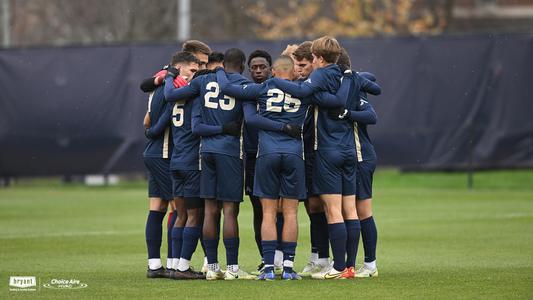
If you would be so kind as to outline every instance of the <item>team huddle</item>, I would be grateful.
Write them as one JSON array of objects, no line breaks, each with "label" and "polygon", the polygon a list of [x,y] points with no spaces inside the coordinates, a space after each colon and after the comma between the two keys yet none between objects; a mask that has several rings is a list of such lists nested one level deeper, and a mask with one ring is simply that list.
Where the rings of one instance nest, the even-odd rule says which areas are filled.
[{"label": "team huddle", "polygon": [[[231,48],[224,53],[214,52],[204,43],[195,40],[185,41],[181,51],[174,54],[169,65],[141,83],[141,89],[149,94],[148,109],[144,120],[145,134],[148,140],[143,156],[149,175],[148,183],[150,208],[146,225],[146,240],[148,251],[148,278],[227,280],[242,279],[273,280],[279,275],[283,280],[300,280],[303,276],[318,279],[343,279],[378,276],[376,261],[377,230],[372,213],[372,180],[377,158],[366,128],[378,121],[367,95],[380,95],[381,89],[372,73],[352,71],[349,56],[336,39],[326,36],[314,40],[290,46],[274,61],[266,51],[256,50],[247,58],[241,49]],[[255,238],[261,261],[257,269],[249,273],[239,267],[239,206],[243,199],[243,190],[252,202]],[[311,253],[307,264],[299,274],[293,269],[298,237],[298,205],[303,201],[310,220]],[[168,251],[165,269],[160,258],[164,218],[168,209]],[[199,240],[204,253],[204,265],[198,273],[190,265]],[[221,231],[226,252],[226,269],[222,270],[217,256]],[[364,263],[357,271],[355,265],[360,235],[364,250]],[[247,66],[252,80],[241,75]]]}]

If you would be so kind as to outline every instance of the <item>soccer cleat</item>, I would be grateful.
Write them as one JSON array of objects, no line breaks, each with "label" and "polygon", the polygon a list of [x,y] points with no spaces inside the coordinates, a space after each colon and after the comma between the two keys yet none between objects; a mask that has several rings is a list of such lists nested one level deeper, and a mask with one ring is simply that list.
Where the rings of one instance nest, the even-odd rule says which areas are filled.
[{"label": "soccer cleat", "polygon": [[321,272],[312,274],[311,278],[316,279],[347,279],[349,274],[348,273],[346,268],[342,271],[338,271],[333,268],[333,266],[331,266],[325,270]]},{"label": "soccer cleat", "polygon": [[302,280],[302,277],[295,272],[286,272],[284,271],[281,276],[282,279],[285,280]]},{"label": "soccer cleat", "polygon": [[166,269],[163,267],[160,268],[155,270],[148,269],[147,272],[147,278],[169,278],[170,276],[170,270]]},{"label": "soccer cleat", "polygon": [[346,269],[346,274],[347,272],[346,277],[347,279],[351,279],[355,278],[356,270],[355,272],[355,267],[351,266],[353,267],[350,267]]},{"label": "soccer cleat", "polygon": [[360,278],[374,277],[378,277],[378,272],[377,268],[373,269],[373,270],[363,265],[357,271],[355,275],[355,277]]},{"label": "soccer cleat", "polygon": [[241,269],[240,269],[236,272],[231,272],[230,270],[226,270],[224,277],[225,280],[237,280],[235,279],[244,280],[251,280],[256,279],[256,276],[250,274],[246,272]]},{"label": "soccer cleat", "polygon": [[261,262],[261,264],[259,264],[256,271],[252,271],[251,274],[254,275],[258,276],[259,275],[263,272],[265,264],[263,263],[265,262]]},{"label": "soccer cleat", "polygon": [[196,272],[190,268],[188,270],[184,271],[175,270],[170,273],[170,279],[181,280],[200,279],[205,279],[206,277],[202,274],[204,273]]},{"label": "soccer cleat", "polygon": [[206,274],[208,272],[208,268],[207,264],[204,264],[201,269],[201,273]]},{"label": "soccer cleat", "polygon": [[321,272],[319,271],[323,268],[321,266],[313,262],[308,262],[306,266],[304,268],[299,274],[300,276],[305,277],[309,277],[314,273]]},{"label": "soccer cleat", "polygon": [[219,270],[218,271],[214,271],[208,270],[205,276],[205,279],[208,280],[215,280],[224,279],[224,277],[225,277],[223,272]]},{"label": "soccer cleat", "polygon": [[268,281],[276,280],[275,279],[275,275],[273,271],[268,271],[270,272],[264,272],[260,274],[257,278],[257,280]]}]

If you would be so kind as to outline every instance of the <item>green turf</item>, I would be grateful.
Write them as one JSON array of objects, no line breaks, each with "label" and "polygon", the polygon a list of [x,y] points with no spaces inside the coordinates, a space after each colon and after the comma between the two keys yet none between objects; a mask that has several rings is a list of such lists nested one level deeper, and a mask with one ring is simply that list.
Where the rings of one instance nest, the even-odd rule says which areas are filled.
[{"label": "green turf", "polygon": [[[533,171],[484,172],[475,174],[473,191],[466,189],[466,175],[462,173],[401,173],[391,170],[379,170],[375,179],[375,215],[379,231],[378,256],[380,278],[343,281],[327,281],[305,280],[298,282],[207,282],[203,281],[181,282],[161,279],[153,280],[145,278],[146,259],[144,237],[147,202],[144,184],[127,184],[116,187],[100,188],[61,185],[43,182],[22,182],[11,188],[0,189],[0,298],[47,298],[51,299],[142,298],[204,299],[209,298],[297,299],[406,298],[533,298]],[[8,278],[15,275],[37,276],[42,284],[54,278],[77,279],[88,284],[88,288],[77,290],[53,290],[42,288],[35,292],[9,292]],[[241,208],[240,223],[241,241],[240,262],[245,269],[252,270],[259,261],[253,237],[251,207],[246,200]],[[309,250],[308,220],[301,205],[299,243],[296,261],[297,270],[305,264]],[[194,255],[194,264],[200,268],[200,255]],[[224,262],[224,251],[221,245],[219,256]]]}]

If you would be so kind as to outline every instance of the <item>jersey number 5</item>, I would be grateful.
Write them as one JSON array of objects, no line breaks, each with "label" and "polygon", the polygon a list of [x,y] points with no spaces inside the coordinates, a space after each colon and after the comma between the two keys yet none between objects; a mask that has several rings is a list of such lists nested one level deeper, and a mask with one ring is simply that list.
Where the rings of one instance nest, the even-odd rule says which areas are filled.
[{"label": "jersey number 5", "polygon": [[172,118],[172,122],[175,127],[180,127],[183,125],[184,121],[184,108],[185,102],[183,101],[177,101],[173,107]]},{"label": "jersey number 5", "polygon": [[[204,97],[204,103],[205,107],[214,109],[218,109],[219,105],[222,110],[232,110],[235,106],[235,98],[225,95],[223,99],[218,99],[220,89],[217,82],[209,82],[206,86],[207,91]],[[212,99],[216,100],[214,102],[210,101]]]},{"label": "jersey number 5", "polygon": [[[267,92],[267,96],[269,97],[266,102],[266,111],[275,112],[282,112],[282,109],[288,112],[297,112],[301,105],[301,100],[294,98],[290,95],[285,93],[279,89],[269,89]],[[283,106],[274,105],[282,102],[284,101]]]}]

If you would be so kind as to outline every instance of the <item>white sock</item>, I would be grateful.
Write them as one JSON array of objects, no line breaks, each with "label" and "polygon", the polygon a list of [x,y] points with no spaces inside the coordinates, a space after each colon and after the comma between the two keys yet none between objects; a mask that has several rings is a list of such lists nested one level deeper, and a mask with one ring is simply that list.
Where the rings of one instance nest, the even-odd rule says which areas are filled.
[{"label": "white sock", "polygon": [[239,266],[237,265],[228,265],[227,268],[228,271],[235,273],[239,271]]},{"label": "white sock", "polygon": [[293,268],[294,264],[294,262],[289,260],[284,260],[283,263],[283,267],[288,267]]},{"label": "white sock", "polygon": [[317,264],[324,267],[327,266],[329,266],[330,262],[329,264],[329,258],[320,258],[317,260]]},{"label": "white sock", "polygon": [[376,262],[375,260],[371,262],[364,262],[364,265],[367,269],[374,270],[376,269]]},{"label": "white sock", "polygon": [[178,268],[179,260],[181,259],[177,258],[173,258],[172,261],[172,267],[170,267],[174,270],[177,270]]},{"label": "white sock", "polygon": [[162,267],[162,263],[160,258],[151,258],[153,259],[148,259],[148,265],[150,270],[156,270]]},{"label": "white sock", "polygon": [[311,253],[309,258],[309,262],[311,262],[316,263],[318,260],[318,253],[312,252]]},{"label": "white sock", "polygon": [[172,268],[173,258],[168,258],[167,256],[166,263],[166,267],[167,269],[171,269]]},{"label": "white sock", "polygon": [[208,265],[208,262],[207,257],[204,257],[204,261],[203,265],[206,266]]},{"label": "white sock", "polygon": [[184,271],[188,270],[190,267],[190,261],[183,258],[180,258],[178,263],[177,268],[178,270],[183,272]]},{"label": "white sock", "polygon": [[283,252],[279,250],[275,250],[274,266],[275,265],[277,267],[281,267],[283,263]]},{"label": "white sock", "polygon": [[220,271],[220,268],[218,263],[214,263],[212,264],[208,264],[207,267],[208,265],[208,270],[216,272]]}]

